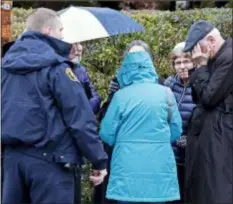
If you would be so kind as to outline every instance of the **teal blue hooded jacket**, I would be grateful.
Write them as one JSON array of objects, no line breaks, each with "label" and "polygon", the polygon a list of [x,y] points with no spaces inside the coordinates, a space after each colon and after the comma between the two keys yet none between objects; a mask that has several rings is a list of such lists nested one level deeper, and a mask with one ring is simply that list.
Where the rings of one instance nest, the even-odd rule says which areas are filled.
[{"label": "teal blue hooded jacket", "polygon": [[[114,147],[111,163],[110,177],[107,189],[106,198],[122,201],[155,202],[178,200],[180,198],[177,175],[176,164],[174,155],[171,144],[180,137],[182,130],[182,122],[174,96],[169,88],[162,86],[157,83],[158,77],[149,54],[143,51],[128,53],[124,59],[120,68],[117,76],[120,86],[120,90],[115,93],[111,103],[101,124],[100,131],[100,135],[103,141]],[[170,120],[168,117],[169,113],[168,108],[169,106],[171,111]]]}]

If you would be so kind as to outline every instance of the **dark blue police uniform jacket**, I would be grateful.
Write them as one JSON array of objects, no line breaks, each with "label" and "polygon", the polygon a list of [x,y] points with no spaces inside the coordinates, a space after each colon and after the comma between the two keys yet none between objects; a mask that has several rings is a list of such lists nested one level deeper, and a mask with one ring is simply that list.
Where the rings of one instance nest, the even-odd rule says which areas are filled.
[{"label": "dark blue police uniform jacket", "polygon": [[[12,45],[2,60],[2,118],[2,144],[7,147],[14,147],[30,155],[51,160],[60,163],[70,163],[81,164],[81,158],[84,156],[91,161],[96,169],[101,169],[105,167],[105,162],[107,157],[103,150],[102,144],[97,134],[97,122],[88,102],[81,84],[73,73],[67,57],[71,49],[71,45],[57,39],[34,32],[26,32],[23,36]],[[52,147],[52,154],[50,152]]]}]

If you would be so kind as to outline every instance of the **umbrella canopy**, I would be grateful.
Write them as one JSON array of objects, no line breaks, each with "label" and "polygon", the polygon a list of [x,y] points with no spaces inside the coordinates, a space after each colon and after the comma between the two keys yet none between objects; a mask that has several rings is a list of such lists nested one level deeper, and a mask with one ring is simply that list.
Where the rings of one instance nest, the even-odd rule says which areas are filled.
[{"label": "umbrella canopy", "polygon": [[64,27],[64,41],[71,43],[80,42],[101,38],[103,38],[115,35],[131,33],[144,31],[144,27],[137,23],[133,19],[126,15],[118,11],[111,9],[107,8],[85,7],[69,7],[69,8],[59,11],[59,14]]}]

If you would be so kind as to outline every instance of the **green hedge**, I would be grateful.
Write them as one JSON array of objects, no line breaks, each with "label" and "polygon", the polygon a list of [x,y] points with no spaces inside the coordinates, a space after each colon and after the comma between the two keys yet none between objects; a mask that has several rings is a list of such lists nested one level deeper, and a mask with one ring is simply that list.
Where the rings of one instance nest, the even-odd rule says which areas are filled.
[{"label": "green hedge", "polygon": [[[160,75],[165,78],[172,73],[168,58],[169,53],[177,42],[184,41],[188,29],[193,22],[199,19],[204,19],[211,22],[226,36],[232,36],[232,9],[203,9],[199,10],[179,11],[173,12],[165,11],[139,11],[125,12],[126,14],[131,16],[138,22],[145,26],[146,30],[144,33],[137,33],[119,36],[107,39],[103,39],[86,43],[85,48],[85,54],[83,60],[83,64],[89,68],[91,76],[99,92],[103,99],[106,98],[108,84],[111,77],[114,73],[116,68],[118,68],[120,64],[121,56],[126,45],[131,41],[137,39],[141,39],[147,42],[151,46],[155,59],[155,64]],[[21,9],[13,9],[13,38],[16,38],[23,32],[25,19],[32,11],[32,9],[27,10]]]},{"label": "green hedge", "polygon": [[[131,41],[137,39],[141,39],[147,42],[151,46],[155,59],[155,64],[160,75],[165,78],[172,73],[168,58],[169,53],[175,45],[175,44],[184,40],[188,29],[193,22],[199,19],[204,19],[211,22],[226,36],[232,36],[232,9],[203,9],[201,10],[178,11],[174,12],[150,11],[140,11],[126,12],[126,14],[132,16],[135,20],[144,25],[146,29],[145,33],[138,33],[120,36],[109,39],[104,39],[86,43],[85,46],[85,54],[83,60],[83,64],[89,68],[89,72],[96,87],[103,99],[106,98],[109,81],[115,71],[115,69],[119,67],[122,53],[126,45]],[[32,9],[27,10],[21,9],[14,9],[12,26],[13,30],[13,38],[15,39],[23,32],[25,19]],[[88,174],[89,168],[85,168],[85,177],[83,191],[83,195],[84,203],[86,204],[90,203],[91,198],[90,193],[91,186],[88,180]]]}]

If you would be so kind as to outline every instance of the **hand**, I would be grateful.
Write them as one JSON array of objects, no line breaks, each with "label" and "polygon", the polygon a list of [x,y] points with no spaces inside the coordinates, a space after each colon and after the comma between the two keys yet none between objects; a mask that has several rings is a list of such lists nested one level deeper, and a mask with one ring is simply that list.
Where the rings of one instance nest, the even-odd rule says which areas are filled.
[{"label": "hand", "polygon": [[95,186],[99,185],[103,182],[105,177],[107,174],[107,173],[106,169],[102,170],[93,170],[91,175],[90,176],[90,181],[92,181]]},{"label": "hand", "polygon": [[187,143],[187,137],[188,136],[184,135],[182,136],[176,141],[176,145],[179,147],[183,147],[182,148],[186,147]]},{"label": "hand", "polygon": [[109,87],[109,88],[108,92],[111,93],[115,93],[119,88],[119,84],[116,82],[112,80],[111,81]]},{"label": "hand", "polygon": [[207,52],[205,53],[203,53],[199,44],[199,42],[194,48],[192,52],[192,58],[196,65],[197,65],[198,69],[199,67],[207,65],[210,55],[210,50],[207,46]]}]

